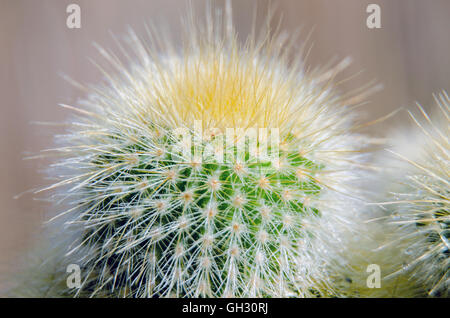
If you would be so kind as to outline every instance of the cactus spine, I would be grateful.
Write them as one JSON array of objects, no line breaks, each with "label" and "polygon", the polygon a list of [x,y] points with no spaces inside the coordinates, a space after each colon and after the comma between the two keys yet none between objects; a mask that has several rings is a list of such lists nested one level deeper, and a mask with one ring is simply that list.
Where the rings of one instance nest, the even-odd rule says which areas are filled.
[{"label": "cactus spine", "polygon": [[449,196],[450,172],[449,168],[450,156],[450,145],[449,141],[450,125],[450,101],[446,92],[434,97],[439,111],[436,118],[430,118],[419,105],[422,120],[411,113],[412,118],[417,125],[416,143],[413,149],[408,149],[406,154],[399,151],[394,152],[403,162],[404,177],[398,179],[398,187],[393,207],[393,223],[401,225],[401,230],[407,233],[402,239],[406,245],[405,249],[415,258],[407,264],[407,270],[418,280],[422,283],[429,295],[449,297],[449,278],[450,252],[449,248],[450,228],[450,203]]},{"label": "cactus spine", "polygon": [[[336,93],[331,80],[341,65],[333,70],[305,72],[301,62],[288,63],[289,49],[283,50],[283,38],[264,35],[257,41],[253,36],[240,45],[231,24],[231,11],[226,11],[224,23],[220,15],[198,26],[191,19],[181,54],[168,42],[150,38],[150,43],[164,43],[163,54],[151,49],[131,31],[132,53],[126,53],[130,65],[126,68],[115,55],[100,48],[100,53],[117,69],[114,75],[106,75],[107,81],[104,85],[86,88],[91,94],[76,107],[62,105],[77,112],[68,132],[58,140],[63,145],[55,151],[62,159],[58,165],[60,181],[49,189],[64,188],[59,194],[70,207],[65,213],[69,224],[80,231],[80,240],[69,253],[82,251],[79,262],[83,270],[83,287],[75,293],[79,296],[115,296],[136,297],[169,296],[242,297],[316,296],[335,294],[325,267],[340,246],[337,234],[352,226],[356,211],[353,198],[359,195],[354,186],[364,164],[362,150],[367,140],[354,132],[355,122],[351,107],[357,98],[345,99]],[[279,138],[279,143],[267,145],[247,134],[250,128],[265,128]],[[266,150],[268,157],[259,156]]]}]

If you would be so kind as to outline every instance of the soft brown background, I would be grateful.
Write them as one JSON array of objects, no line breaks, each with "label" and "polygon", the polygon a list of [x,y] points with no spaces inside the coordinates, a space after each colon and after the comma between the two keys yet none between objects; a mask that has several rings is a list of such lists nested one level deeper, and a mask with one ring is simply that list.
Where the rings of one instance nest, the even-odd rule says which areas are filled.
[{"label": "soft brown background", "polygon": [[[61,121],[67,115],[57,104],[74,102],[80,93],[57,75],[62,72],[81,82],[96,82],[102,77],[86,58],[100,59],[92,44],[93,40],[105,47],[115,47],[109,32],[120,35],[124,34],[128,24],[139,33],[143,31],[145,23],[151,21],[157,26],[168,25],[179,37],[180,19],[189,2],[182,0],[70,0],[0,0],[0,240],[0,281],[8,270],[17,266],[19,256],[32,245],[35,235],[41,229],[40,224],[51,209],[43,202],[34,200],[32,195],[26,194],[16,201],[12,197],[26,190],[47,184],[39,169],[45,167],[45,162],[22,160],[28,153],[52,146],[52,136],[55,131],[47,127],[32,125],[31,121]],[[342,85],[342,89],[350,89],[374,79],[385,86],[382,91],[370,97],[370,103],[363,109],[371,120],[384,115],[399,107],[414,108],[414,101],[419,101],[429,109],[433,93],[450,87],[450,1],[446,0],[382,0],[283,0],[271,2],[277,8],[274,21],[282,16],[282,29],[293,30],[302,27],[304,36],[313,29],[310,43],[313,47],[308,62],[314,66],[328,62],[332,58],[353,57],[353,65],[344,73],[343,78],[362,72],[356,77]],[[235,12],[234,18],[238,31],[245,33],[250,29],[253,9],[258,2],[258,26],[263,20],[268,1],[233,1]],[[366,26],[366,8],[369,3],[378,3],[381,7],[382,29],[369,30]],[[74,2],[81,6],[82,29],[71,29],[66,28],[66,6]],[[382,135],[390,128],[405,125],[407,116],[400,115],[371,129],[370,133]],[[205,2],[193,0],[193,7],[203,8]],[[224,1],[217,1],[220,7]]]}]

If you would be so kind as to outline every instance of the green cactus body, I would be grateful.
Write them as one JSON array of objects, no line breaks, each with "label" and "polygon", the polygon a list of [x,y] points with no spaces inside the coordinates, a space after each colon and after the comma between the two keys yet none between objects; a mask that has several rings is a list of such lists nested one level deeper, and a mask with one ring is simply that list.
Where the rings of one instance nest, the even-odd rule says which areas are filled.
[{"label": "green cactus body", "polygon": [[[84,287],[85,291],[100,286],[117,289],[135,296],[150,295],[202,296],[225,295],[234,296],[248,294],[254,296],[272,295],[277,288],[282,296],[286,290],[296,291],[295,283],[298,270],[296,259],[304,237],[311,234],[302,227],[302,219],[307,215],[319,216],[319,211],[308,203],[320,194],[320,187],[313,177],[322,167],[303,157],[293,149],[279,150],[274,160],[263,161],[251,153],[247,142],[239,161],[237,146],[224,147],[223,160],[210,156],[196,163],[188,159],[179,146],[180,141],[167,131],[166,134],[109,152],[94,158],[92,164],[99,171],[105,171],[107,176],[100,174],[85,184],[87,193],[92,192],[92,197],[97,197],[99,193],[104,193],[103,199],[94,202],[88,201],[80,207],[86,212],[82,219],[91,226],[84,232],[85,244],[94,247],[98,254],[85,267],[94,269],[94,277],[101,277],[101,281]],[[203,141],[199,147],[202,154],[206,150],[218,137]],[[108,168],[116,165],[128,167],[111,174]],[[289,144],[295,144],[295,139],[291,136]]]}]

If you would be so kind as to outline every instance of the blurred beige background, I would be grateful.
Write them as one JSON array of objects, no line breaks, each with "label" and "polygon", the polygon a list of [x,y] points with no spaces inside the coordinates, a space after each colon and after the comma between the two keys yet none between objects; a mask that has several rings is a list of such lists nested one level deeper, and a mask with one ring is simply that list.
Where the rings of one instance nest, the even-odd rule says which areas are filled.
[{"label": "blurred beige background", "polygon": [[[14,196],[24,191],[47,184],[43,174],[38,171],[46,166],[44,161],[23,161],[28,152],[36,152],[52,145],[52,136],[58,130],[30,124],[34,121],[62,121],[67,113],[57,106],[58,103],[73,103],[81,93],[57,75],[62,72],[81,82],[95,82],[101,79],[101,74],[93,67],[87,58],[101,59],[92,45],[94,41],[108,48],[116,48],[109,33],[124,35],[128,24],[139,33],[143,32],[145,23],[151,21],[156,25],[169,25],[175,36],[179,36],[180,18],[188,5],[188,1],[178,0],[0,0],[0,244],[0,275],[17,266],[19,256],[29,248],[51,208],[44,202],[34,200],[30,193],[14,201]],[[342,85],[343,90],[355,88],[372,80],[384,85],[384,89],[370,97],[370,102],[364,109],[369,120],[382,116],[399,107],[414,108],[414,101],[420,101],[428,110],[432,100],[431,93],[450,88],[450,0],[425,0],[280,0],[271,2],[276,7],[275,22],[282,16],[281,29],[292,30],[302,27],[304,37],[313,28],[310,44],[314,45],[308,61],[313,66],[326,63],[332,58],[353,57],[353,65],[341,75],[343,79],[362,72]],[[235,23],[239,32],[248,32],[256,2],[259,10],[257,25],[261,24],[269,1],[233,0]],[[381,5],[381,29],[367,29],[366,24],[366,7],[370,2]],[[81,29],[67,29],[66,24],[66,8],[71,2],[81,6]],[[391,128],[407,123],[406,116],[401,114],[372,128],[369,133],[382,135]],[[193,7],[203,8],[205,2],[193,0]],[[217,1],[217,6],[222,6],[224,1]]]}]

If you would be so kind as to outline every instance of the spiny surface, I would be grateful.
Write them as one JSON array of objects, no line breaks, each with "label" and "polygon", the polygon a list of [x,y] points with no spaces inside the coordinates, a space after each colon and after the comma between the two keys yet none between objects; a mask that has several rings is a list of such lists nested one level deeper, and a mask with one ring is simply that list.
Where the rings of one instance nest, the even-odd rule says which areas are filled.
[{"label": "spiny surface", "polygon": [[[236,296],[247,293],[253,296],[264,296],[294,288],[297,274],[298,249],[304,248],[303,241],[309,233],[303,229],[302,220],[305,216],[318,216],[318,210],[310,206],[310,202],[319,194],[320,188],[313,175],[321,168],[294,150],[281,151],[282,162],[260,161],[246,150],[244,161],[219,162],[213,158],[205,158],[203,163],[189,162],[173,139],[164,135],[124,149],[118,153],[101,156],[94,162],[100,171],[125,160],[126,170],[96,176],[84,190],[86,202],[83,206],[83,220],[92,228],[86,232],[84,244],[99,247],[92,268],[97,272],[106,262],[113,272],[95,273],[108,287],[113,279],[115,285],[130,288],[140,295],[156,294],[161,295],[173,292],[177,295],[203,296],[220,295]],[[237,150],[235,146],[225,152],[225,157],[234,158]],[[161,149],[156,152],[150,148]]]},{"label": "spiny surface", "polygon": [[[63,159],[55,166],[60,181],[47,189],[61,188],[55,198],[71,206],[64,214],[71,226],[79,226],[82,237],[71,253],[83,251],[79,262],[83,270],[83,284],[76,296],[125,296],[140,297],[163,296],[266,296],[312,296],[334,294],[325,267],[339,247],[338,233],[351,226],[355,215],[352,197],[360,195],[354,187],[364,164],[361,152],[367,140],[354,133],[355,127],[351,106],[359,102],[358,98],[345,99],[335,93],[331,80],[342,65],[328,71],[304,72],[301,63],[289,63],[282,38],[263,34],[260,41],[250,36],[244,44],[240,44],[231,25],[231,12],[227,12],[225,24],[218,15],[197,27],[191,19],[182,49],[177,51],[169,42],[152,38],[149,43],[165,43],[161,54],[130,33],[132,53],[122,50],[129,59],[129,67],[125,67],[115,55],[100,48],[100,52],[117,70],[113,76],[105,72],[107,81],[104,85],[85,88],[90,95],[76,107],[64,105],[78,113],[66,135],[59,137],[62,147],[54,150]],[[279,143],[268,148],[270,160],[258,157],[264,145],[258,138],[255,149],[251,147],[252,139],[244,137],[249,128],[278,129]],[[180,130],[191,135],[200,142],[193,146],[179,135]],[[223,143],[228,136],[227,128],[235,128],[231,143]],[[238,145],[242,140],[246,146],[239,157]],[[200,130],[195,129],[197,120],[201,121]]]},{"label": "spiny surface", "polygon": [[408,268],[412,269],[415,276],[419,277],[426,287],[429,294],[436,296],[449,296],[449,288],[450,248],[449,244],[450,234],[450,201],[449,196],[450,172],[449,168],[450,162],[450,146],[448,138],[450,134],[450,103],[448,95],[444,92],[435,98],[440,111],[437,118],[432,119],[418,106],[423,116],[422,121],[411,115],[421,133],[417,137],[419,149],[414,143],[414,149],[410,151],[411,157],[406,157],[402,154],[397,155],[403,159],[407,166],[405,170],[406,176],[401,182],[400,189],[396,195],[398,202],[394,207],[395,223],[401,224],[408,229],[408,235],[404,238],[408,243],[408,251],[415,255],[415,259],[408,264]]}]

